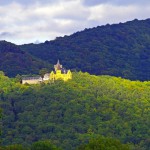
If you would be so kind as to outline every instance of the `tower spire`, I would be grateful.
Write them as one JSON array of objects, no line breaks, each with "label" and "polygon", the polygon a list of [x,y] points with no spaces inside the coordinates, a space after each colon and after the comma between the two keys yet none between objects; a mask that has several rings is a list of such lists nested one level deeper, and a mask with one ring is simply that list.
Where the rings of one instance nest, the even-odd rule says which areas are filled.
[{"label": "tower spire", "polygon": [[58,58],[57,65],[60,65],[60,62]]},{"label": "tower spire", "polygon": [[58,58],[57,64],[55,66],[54,64],[55,71],[60,70],[62,69],[62,65],[60,63]]}]

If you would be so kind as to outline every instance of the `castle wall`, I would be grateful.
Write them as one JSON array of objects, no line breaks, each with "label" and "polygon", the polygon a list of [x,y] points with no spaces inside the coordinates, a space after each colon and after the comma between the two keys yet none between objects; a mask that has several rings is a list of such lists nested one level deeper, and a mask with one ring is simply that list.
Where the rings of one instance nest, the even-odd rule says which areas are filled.
[{"label": "castle wall", "polygon": [[22,84],[27,84],[25,83],[30,84],[39,84],[40,82],[40,80],[22,80]]},{"label": "castle wall", "polygon": [[69,79],[72,79],[72,74],[70,70],[69,70],[67,74],[61,73],[61,70],[57,70],[55,74],[53,71],[52,71],[50,75],[50,80],[56,80],[60,79],[66,81]]}]

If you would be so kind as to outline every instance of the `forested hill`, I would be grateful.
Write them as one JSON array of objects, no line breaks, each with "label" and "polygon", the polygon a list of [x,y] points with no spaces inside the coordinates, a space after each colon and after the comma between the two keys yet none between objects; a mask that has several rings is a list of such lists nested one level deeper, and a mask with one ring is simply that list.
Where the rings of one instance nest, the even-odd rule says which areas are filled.
[{"label": "forested hill", "polygon": [[53,83],[33,85],[23,85],[19,83],[16,83],[14,79],[10,79],[0,72],[0,107],[3,108],[2,129],[2,141],[5,145],[17,143],[25,145],[29,145],[33,142],[40,140],[51,140],[65,150],[73,150],[80,145],[86,143],[89,139],[94,138],[94,139],[102,135],[105,137],[111,137],[115,139],[119,139],[122,143],[131,143],[133,146],[132,150],[149,150],[149,143],[150,131],[149,127],[150,123],[150,82],[131,81],[115,77],[107,76],[96,76],[81,72],[73,73],[73,79],[66,82],[60,81],[56,81]]},{"label": "forested hill", "polygon": [[6,75],[11,76],[16,76],[18,74],[28,74],[30,73],[35,74],[39,72],[39,69],[46,67],[46,68],[50,68],[51,67],[48,63],[41,61],[43,60],[38,59],[33,56],[32,56],[26,52],[22,50],[16,45],[9,42],[4,41],[0,41],[0,70],[4,71]]},{"label": "forested hill", "polygon": [[84,31],[78,32],[69,36],[59,37],[52,41],[47,41],[41,44],[31,44],[21,45],[20,47],[24,50],[37,57],[43,60],[45,60],[53,64],[57,61],[58,57],[61,60],[62,64],[68,68],[79,70],[86,71],[92,74],[101,75],[108,75],[119,76],[130,79],[135,80],[150,80],[150,23],[150,19],[145,20],[135,20],[124,23],[115,24],[111,25],[100,26],[90,29],[85,29]]}]

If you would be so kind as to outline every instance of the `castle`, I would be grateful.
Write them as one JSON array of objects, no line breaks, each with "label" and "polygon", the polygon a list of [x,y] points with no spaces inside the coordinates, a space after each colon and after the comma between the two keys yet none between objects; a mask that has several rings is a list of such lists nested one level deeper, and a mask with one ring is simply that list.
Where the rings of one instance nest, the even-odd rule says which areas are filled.
[{"label": "castle", "polygon": [[43,79],[39,76],[35,77],[31,77],[23,78],[22,80],[22,84],[28,83],[29,84],[36,84],[46,81],[52,81],[54,82],[56,80],[60,80],[58,79],[65,81],[70,80],[68,79],[72,79],[72,74],[70,70],[65,70],[67,69],[63,68],[59,61],[59,59],[56,65],[54,65],[54,71],[51,71],[51,73],[46,73],[43,78]]},{"label": "castle", "polygon": [[64,69],[60,63],[59,64],[59,59],[56,65],[54,65],[54,67],[55,71],[52,71],[50,74],[50,80],[56,80],[61,79],[65,81],[69,80],[67,79],[72,79],[72,74],[70,70],[68,70]]}]

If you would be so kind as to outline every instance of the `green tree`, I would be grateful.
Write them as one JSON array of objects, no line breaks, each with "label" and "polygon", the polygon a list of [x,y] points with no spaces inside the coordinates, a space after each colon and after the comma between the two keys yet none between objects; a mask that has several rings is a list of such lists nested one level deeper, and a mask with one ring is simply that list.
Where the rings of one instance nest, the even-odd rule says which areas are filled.
[{"label": "green tree", "polygon": [[0,75],[3,76],[5,75],[3,71],[0,71]]},{"label": "green tree", "polygon": [[3,148],[2,150],[29,150],[29,148],[25,148],[25,147],[19,144],[14,144],[16,145],[10,145]]},{"label": "green tree", "polygon": [[47,68],[43,68],[39,71],[39,75],[43,78],[46,73],[48,73],[48,69]]},{"label": "green tree", "polygon": [[22,76],[18,74],[17,74],[15,78],[16,82],[20,82],[20,84],[22,80]]},{"label": "green tree", "polygon": [[52,142],[47,140],[45,141],[39,141],[32,144],[31,149],[32,150],[59,150],[56,146],[51,143]]},{"label": "green tree", "polygon": [[90,140],[88,144],[82,145],[78,148],[76,149],[79,150],[130,150],[129,145],[125,144],[123,144],[118,140],[110,138],[101,137],[97,139],[94,139]]}]

